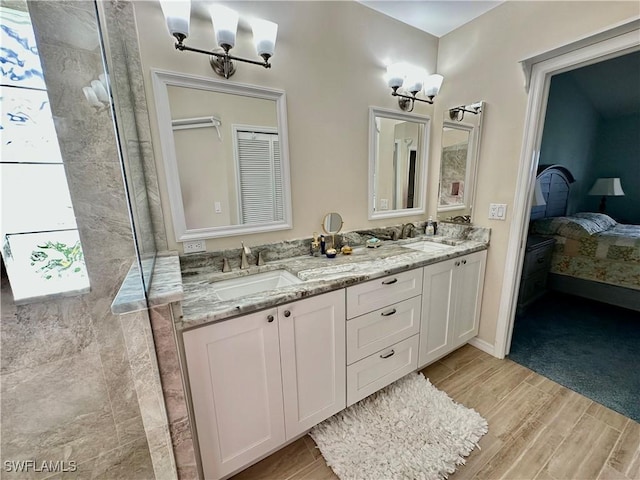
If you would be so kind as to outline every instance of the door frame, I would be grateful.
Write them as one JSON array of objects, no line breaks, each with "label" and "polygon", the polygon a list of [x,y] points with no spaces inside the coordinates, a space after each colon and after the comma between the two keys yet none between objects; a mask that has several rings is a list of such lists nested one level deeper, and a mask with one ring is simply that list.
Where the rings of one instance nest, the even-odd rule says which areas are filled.
[{"label": "door frame", "polygon": [[640,50],[640,20],[636,18],[613,27],[576,42],[528,59],[521,62],[525,75],[525,89],[528,89],[528,102],[525,117],[524,134],[517,179],[514,203],[514,218],[510,228],[506,257],[504,277],[497,322],[494,355],[502,359],[509,353],[517,303],[517,299],[526,243],[532,198],[535,182],[551,78],[554,75],[630,53]]}]

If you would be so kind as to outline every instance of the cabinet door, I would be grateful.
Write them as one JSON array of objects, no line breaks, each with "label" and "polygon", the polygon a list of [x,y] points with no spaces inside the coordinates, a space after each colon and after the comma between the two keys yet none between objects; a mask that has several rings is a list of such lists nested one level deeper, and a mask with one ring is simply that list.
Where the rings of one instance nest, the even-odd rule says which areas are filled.
[{"label": "cabinet door", "polygon": [[463,257],[458,260],[462,263],[456,268],[456,293],[454,325],[455,325],[455,333],[454,342],[456,347],[462,345],[478,334],[479,322],[483,288],[487,251],[481,251]]},{"label": "cabinet door", "polygon": [[281,445],[285,440],[277,313],[275,309],[232,319],[193,330],[184,333],[185,350],[196,426],[205,478],[217,479],[229,474]]},{"label": "cabinet door", "polygon": [[449,350],[454,332],[452,327],[454,302],[454,284],[457,259],[437,263],[424,267],[422,306],[422,313],[418,367],[421,368],[425,365],[449,352]]},{"label": "cabinet door", "polygon": [[286,438],[290,439],[307,430],[316,424],[345,408],[346,402],[345,291],[341,290],[299,301],[278,308],[285,417]]}]

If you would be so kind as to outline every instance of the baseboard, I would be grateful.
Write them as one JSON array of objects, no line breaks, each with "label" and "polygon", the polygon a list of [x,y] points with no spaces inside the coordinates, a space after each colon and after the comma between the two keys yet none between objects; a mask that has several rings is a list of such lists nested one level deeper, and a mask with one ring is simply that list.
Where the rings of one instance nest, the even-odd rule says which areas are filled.
[{"label": "baseboard", "polygon": [[468,343],[473,346],[497,358],[498,358],[495,353],[495,346],[477,337],[473,337]]}]

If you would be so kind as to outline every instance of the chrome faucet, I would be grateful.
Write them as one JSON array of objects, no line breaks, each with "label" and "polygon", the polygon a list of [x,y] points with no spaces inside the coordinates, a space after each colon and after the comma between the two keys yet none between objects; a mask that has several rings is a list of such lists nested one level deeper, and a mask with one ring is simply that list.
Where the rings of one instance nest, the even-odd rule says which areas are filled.
[{"label": "chrome faucet", "polygon": [[408,238],[413,235],[413,230],[414,232],[415,227],[412,223],[408,223],[408,224],[403,225],[400,238],[404,239]]},{"label": "chrome faucet", "polygon": [[245,246],[243,242],[241,242],[242,248],[241,261],[240,268],[243,269],[247,269],[250,267],[249,266],[246,255],[251,253],[251,252],[250,248]]}]

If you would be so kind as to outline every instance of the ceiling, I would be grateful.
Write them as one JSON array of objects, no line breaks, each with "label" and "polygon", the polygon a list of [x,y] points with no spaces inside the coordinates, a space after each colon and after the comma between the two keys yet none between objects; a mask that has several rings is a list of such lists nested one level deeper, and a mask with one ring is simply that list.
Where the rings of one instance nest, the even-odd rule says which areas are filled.
[{"label": "ceiling", "polygon": [[432,35],[440,37],[465,24],[501,4],[504,1],[487,1],[481,0],[473,1],[451,0],[356,0],[361,4]]},{"label": "ceiling", "polygon": [[573,70],[560,75],[570,76],[577,86],[588,99],[596,110],[605,118],[611,118],[626,115],[640,113],[640,52],[636,52]]}]

